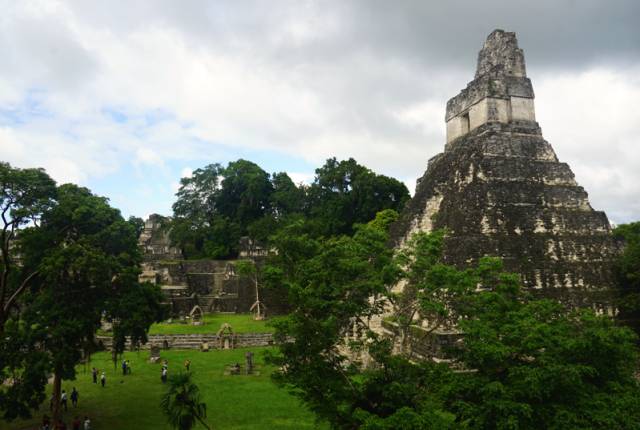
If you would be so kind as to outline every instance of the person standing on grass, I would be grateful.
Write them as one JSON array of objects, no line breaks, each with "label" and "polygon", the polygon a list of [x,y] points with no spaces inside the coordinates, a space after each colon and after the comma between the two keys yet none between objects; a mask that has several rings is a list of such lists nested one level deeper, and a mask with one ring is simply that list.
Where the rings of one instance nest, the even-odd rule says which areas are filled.
[{"label": "person standing on grass", "polygon": [[78,416],[75,416],[75,417],[72,423],[72,430],[81,430],[81,422]]},{"label": "person standing on grass", "polygon": [[190,366],[191,362],[188,358],[186,361],[185,359],[184,365],[186,369],[187,373],[190,370]]},{"label": "person standing on grass", "polygon": [[73,387],[72,391],[70,396],[72,404],[74,408],[77,407],[78,400],[79,396],[79,394],[75,387]]},{"label": "person standing on grass", "polygon": [[122,366],[122,374],[123,376],[127,374],[127,362],[128,361],[124,360],[122,362],[121,368]]},{"label": "person standing on grass", "polygon": [[97,384],[98,371],[94,366],[92,369],[92,373],[93,383],[96,384]]},{"label": "person standing on grass", "polygon": [[100,378],[102,387],[104,388],[106,383],[106,375],[104,371],[102,371],[101,376]]},{"label": "person standing on grass", "polygon": [[43,414],[42,425],[41,429],[44,430],[50,430],[50,418],[45,414],[44,416]]},{"label": "person standing on grass", "polygon": [[167,376],[168,372],[167,367],[163,367],[162,369],[161,378],[162,383],[166,383],[167,381]]},{"label": "person standing on grass", "polygon": [[61,395],[60,401],[61,405],[59,406],[64,407],[65,412],[66,411],[68,410],[67,403],[67,394],[65,390],[62,390]]},{"label": "person standing on grass", "polygon": [[91,422],[88,416],[85,416],[84,419],[84,426],[83,430],[91,430]]}]

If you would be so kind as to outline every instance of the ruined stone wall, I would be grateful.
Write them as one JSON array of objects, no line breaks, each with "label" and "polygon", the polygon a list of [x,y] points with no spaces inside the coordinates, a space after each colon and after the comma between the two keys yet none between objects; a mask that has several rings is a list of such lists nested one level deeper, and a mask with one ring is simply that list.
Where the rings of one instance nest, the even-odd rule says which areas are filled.
[{"label": "ruined stone wall", "polygon": [[475,79],[468,84],[459,94],[448,101],[446,110],[445,121],[447,125],[447,142],[450,142],[489,122],[497,122],[508,123],[513,120],[526,121],[535,121],[535,115],[533,103],[534,94],[530,80],[526,76],[523,51],[517,47],[516,34],[497,30],[490,34],[478,56],[478,66]]},{"label": "ruined stone wall", "polygon": [[[204,342],[208,343],[210,348],[215,349],[219,348],[220,342],[220,338],[215,334],[178,334],[174,335],[152,335],[148,336],[148,342],[139,348],[147,351],[152,345],[156,345],[164,349],[199,349]],[[273,345],[274,342],[272,333],[239,333],[241,334],[234,334],[236,348],[262,347]],[[105,349],[109,350],[112,345],[112,338],[107,336],[97,336],[97,340]],[[131,344],[127,337],[126,345],[126,349],[131,349]]]}]

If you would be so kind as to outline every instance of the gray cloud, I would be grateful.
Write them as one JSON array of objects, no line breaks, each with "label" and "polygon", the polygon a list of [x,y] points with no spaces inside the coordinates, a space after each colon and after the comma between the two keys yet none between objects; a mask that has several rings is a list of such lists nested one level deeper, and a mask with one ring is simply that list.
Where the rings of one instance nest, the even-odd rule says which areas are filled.
[{"label": "gray cloud", "polygon": [[[76,178],[90,177],[106,153],[111,164],[135,165],[140,157],[197,162],[218,150],[216,144],[285,153],[318,164],[328,156],[353,157],[377,170],[411,183],[421,175],[429,158],[442,150],[444,143],[444,104],[473,78],[477,53],[488,33],[497,27],[517,33],[537,95],[538,117],[544,132],[562,160],[573,166],[579,180],[590,193],[594,206],[608,211],[617,222],[640,218],[639,189],[628,184],[640,182],[636,148],[640,127],[635,101],[640,95],[640,31],[636,22],[640,14],[640,2],[630,0],[480,1],[277,1],[127,1],[13,2],[0,0],[0,53],[0,106],[22,112],[24,94],[35,88],[42,91],[42,106],[53,113],[46,130],[53,135],[48,151],[64,153],[77,168]],[[25,116],[22,124],[0,123],[0,139],[6,136],[0,156],[22,162],[44,137],[39,124]],[[106,123],[100,111],[114,107],[139,118],[149,111],[166,111],[172,118],[140,135],[131,124]],[[78,136],[91,138],[90,150],[76,151]],[[179,152],[157,142],[183,142]]]}]

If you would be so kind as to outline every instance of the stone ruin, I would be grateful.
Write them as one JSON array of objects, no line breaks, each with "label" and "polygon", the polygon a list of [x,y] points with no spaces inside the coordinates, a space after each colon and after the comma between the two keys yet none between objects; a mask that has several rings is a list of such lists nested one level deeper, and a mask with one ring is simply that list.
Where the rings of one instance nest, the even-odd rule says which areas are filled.
[{"label": "stone ruin", "polygon": [[[140,281],[147,281],[160,286],[162,291],[171,307],[171,317],[187,317],[196,304],[204,312],[248,312],[255,301],[255,287],[251,281],[235,274],[234,260],[185,260],[180,249],[171,245],[167,224],[170,218],[153,213],[146,222],[139,240],[139,246],[143,253],[142,273],[139,277]],[[244,237],[239,244],[241,257],[258,259],[258,261],[266,255],[266,249]],[[277,310],[282,307],[275,298],[270,300],[266,292],[267,299]]]},{"label": "stone ruin", "polygon": [[556,298],[570,306],[590,307],[611,312],[611,296],[613,283],[612,262],[619,250],[610,234],[610,225],[604,212],[594,210],[589,203],[586,191],[578,185],[568,164],[559,161],[552,147],[544,138],[535,117],[533,87],[526,73],[523,51],[518,46],[515,33],[495,30],[488,37],[478,56],[475,78],[459,94],[448,101],[446,108],[446,144],[443,152],[431,158],[425,173],[417,182],[415,195],[392,227],[392,241],[400,248],[414,232],[447,228],[443,252],[444,261],[462,268],[474,263],[482,256],[501,256],[507,270],[519,273],[525,286],[545,297]]}]

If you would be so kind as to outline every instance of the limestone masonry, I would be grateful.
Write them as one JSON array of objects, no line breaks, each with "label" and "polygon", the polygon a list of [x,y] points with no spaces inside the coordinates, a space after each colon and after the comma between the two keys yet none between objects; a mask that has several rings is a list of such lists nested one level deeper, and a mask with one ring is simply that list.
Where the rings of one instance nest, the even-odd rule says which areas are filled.
[{"label": "limestone masonry", "polygon": [[559,162],[550,144],[545,141],[535,117],[533,87],[527,76],[523,52],[518,46],[515,34],[496,29],[488,37],[479,54],[475,78],[459,94],[448,101],[445,116],[447,136],[444,152],[430,159],[427,170],[418,181],[415,195],[391,230],[395,246],[402,246],[413,232],[446,228],[449,234],[445,240],[444,257],[446,262],[465,267],[485,255],[502,257],[508,270],[520,273],[524,284],[544,296],[557,298],[572,306],[587,306],[610,310],[611,287],[613,283],[611,263],[618,249],[610,234],[610,225],[604,212],[594,210],[590,205],[586,191],[577,184],[570,168],[566,163]]}]

